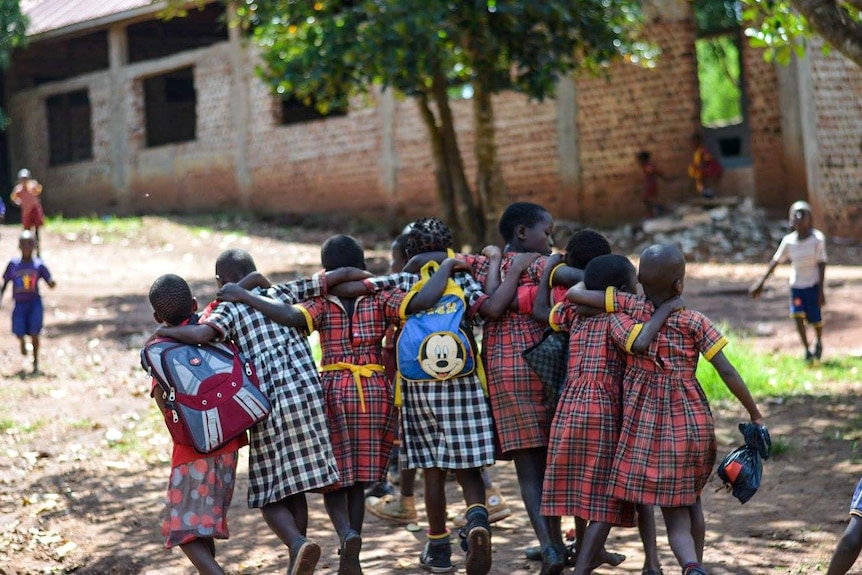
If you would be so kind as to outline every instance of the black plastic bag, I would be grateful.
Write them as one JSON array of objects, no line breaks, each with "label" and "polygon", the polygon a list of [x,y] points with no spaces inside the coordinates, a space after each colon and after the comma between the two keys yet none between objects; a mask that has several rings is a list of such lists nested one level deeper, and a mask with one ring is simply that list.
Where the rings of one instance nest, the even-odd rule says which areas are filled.
[{"label": "black plastic bag", "polygon": [[771,446],[771,440],[767,429],[762,425],[751,423],[740,423],[739,428],[745,439],[746,444],[735,449],[728,454],[718,467],[717,474],[727,487],[732,487],[732,494],[743,504],[750,500],[760,487],[762,476],[762,461],[769,458]]}]

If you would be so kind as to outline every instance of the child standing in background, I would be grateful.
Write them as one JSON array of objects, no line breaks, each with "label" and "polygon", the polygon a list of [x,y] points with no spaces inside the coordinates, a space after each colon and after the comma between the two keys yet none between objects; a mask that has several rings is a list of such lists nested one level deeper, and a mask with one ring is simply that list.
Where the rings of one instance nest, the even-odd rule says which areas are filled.
[{"label": "child standing in background", "polygon": [[3,277],[4,282],[0,294],[0,302],[8,285],[12,283],[12,294],[15,304],[12,314],[12,332],[19,338],[21,354],[26,356],[27,352],[25,337],[30,336],[33,354],[33,373],[39,373],[40,334],[43,326],[44,311],[38,285],[40,279],[44,280],[52,290],[56,284],[47,268],[39,257],[33,255],[37,243],[29,231],[23,231],[19,238],[20,257],[12,259],[6,267]]},{"label": "child standing in background", "polygon": [[21,208],[22,227],[26,230],[33,230],[37,246],[37,255],[40,236],[40,229],[44,223],[44,215],[40,197],[42,192],[42,186],[27,169],[21,169],[18,173],[18,181],[10,196],[12,202]]},{"label": "child standing in background", "polygon": [[649,217],[658,217],[664,213],[664,208],[659,199],[659,178],[663,178],[664,174],[656,167],[651,158],[650,152],[646,151],[642,151],[637,154],[636,159],[643,173],[643,192],[642,199],[647,211]]},{"label": "child standing in background", "polygon": [[[201,575],[223,575],[224,571],[215,558],[215,539],[229,539],[227,512],[231,503],[236,477],[237,453],[240,448],[248,444],[247,435],[243,433],[223,447],[208,454],[201,454],[190,446],[173,443],[170,478],[165,503],[165,512],[162,528],[166,548],[179,546]],[[168,274],[158,278],[150,288],[149,297],[154,319],[165,326],[180,326],[197,323],[197,304],[186,281],[179,276]],[[166,408],[164,397],[154,378],[150,393],[164,414]]]},{"label": "child standing in background", "polygon": [[[727,387],[746,409],[752,422],[762,424],[763,418],[744,382],[722,351],[727,341],[706,317],[696,311],[682,310],[672,314],[645,355],[634,355],[629,358],[624,379],[622,426],[607,493],[616,499],[661,507],[671,547],[685,575],[707,575],[702,563],[706,528],[700,494],[713,470],[716,453],[714,422],[707,399],[694,374],[701,354],[714,366]],[[573,302],[614,312],[621,311],[639,322],[653,315],[661,304],[682,294],[685,276],[685,260],[681,251],[670,243],[649,246],[641,255],[638,277],[645,296],[626,294],[610,288],[605,292],[572,288],[566,297]],[[639,328],[629,328],[620,323],[612,331],[617,346],[629,352]]]},{"label": "child standing in background", "polygon": [[[749,290],[752,297],[757,298],[761,295],[765,282],[780,262],[790,261],[791,265],[790,286],[791,290],[790,313],[794,319],[800,339],[805,349],[804,359],[807,363],[822,357],[822,333],[823,325],[821,309],[826,303],[824,288],[827,259],[825,236],[818,230],[813,227],[811,207],[806,201],[796,201],[789,210],[789,221],[794,230],[782,239],[763,276]],[[814,346],[810,349],[807,334],[807,324],[814,328],[815,336]]]}]

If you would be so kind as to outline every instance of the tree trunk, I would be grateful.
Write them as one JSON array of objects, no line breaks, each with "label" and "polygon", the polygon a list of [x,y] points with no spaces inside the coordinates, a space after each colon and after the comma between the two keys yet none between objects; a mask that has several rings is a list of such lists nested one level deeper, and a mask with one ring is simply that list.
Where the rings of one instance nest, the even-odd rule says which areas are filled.
[{"label": "tree trunk", "polygon": [[[826,2],[819,0],[789,0],[793,7],[803,15],[814,30],[836,49],[858,65],[862,67],[862,25],[851,18],[844,8],[834,1]],[[858,9],[862,4],[857,0],[851,0],[850,4]]]},{"label": "tree trunk", "polygon": [[467,181],[463,161],[457,140],[452,112],[449,105],[448,88],[445,77],[438,75],[434,80],[432,88],[434,100],[437,105],[440,118],[439,132],[446,168],[449,174],[457,201],[457,226],[461,232],[461,239],[475,249],[480,246],[485,234],[484,221],[480,208],[477,204]]},{"label": "tree trunk", "polygon": [[475,146],[474,151],[477,163],[476,187],[480,208],[484,215],[485,242],[491,244],[499,244],[501,240],[497,232],[499,218],[509,203],[509,200],[497,154],[492,93],[484,87],[490,84],[478,82],[473,84],[474,89],[473,104],[475,131]]},{"label": "tree trunk", "polygon": [[423,94],[416,98],[420,113],[426,126],[431,146],[435,169],[436,189],[441,211],[441,217],[451,228],[456,238],[460,238],[460,231],[458,227],[458,214],[456,208],[456,198],[451,176],[447,166],[443,149],[443,142],[437,122],[433,112],[430,107],[427,95]]}]

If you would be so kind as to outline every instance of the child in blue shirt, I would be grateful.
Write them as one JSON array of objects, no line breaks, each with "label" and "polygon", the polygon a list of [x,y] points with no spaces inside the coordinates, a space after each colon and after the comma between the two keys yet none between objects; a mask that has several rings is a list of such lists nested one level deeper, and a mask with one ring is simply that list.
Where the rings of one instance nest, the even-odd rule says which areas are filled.
[{"label": "child in blue shirt", "polygon": [[22,356],[27,354],[25,336],[30,336],[33,352],[33,373],[38,373],[39,336],[43,326],[43,309],[41,297],[38,288],[38,283],[41,278],[53,289],[56,285],[48,269],[39,257],[32,255],[37,244],[30,231],[23,231],[18,239],[21,256],[11,260],[4,271],[2,289],[0,289],[0,302],[8,285],[12,283],[12,294],[15,304],[12,314],[12,331],[19,339]]}]

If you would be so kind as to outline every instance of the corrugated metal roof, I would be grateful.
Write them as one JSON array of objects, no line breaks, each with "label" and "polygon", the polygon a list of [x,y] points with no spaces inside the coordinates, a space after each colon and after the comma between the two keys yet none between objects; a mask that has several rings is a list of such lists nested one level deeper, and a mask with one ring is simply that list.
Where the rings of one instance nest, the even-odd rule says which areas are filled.
[{"label": "corrugated metal roof", "polygon": [[22,10],[30,19],[30,24],[27,32],[28,36],[33,36],[99,19],[156,4],[154,8],[163,3],[158,0],[26,0],[21,3]]}]

